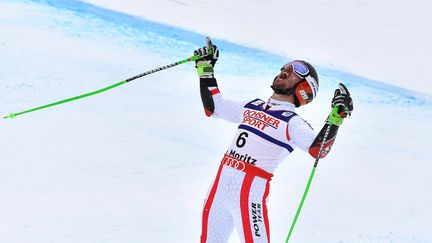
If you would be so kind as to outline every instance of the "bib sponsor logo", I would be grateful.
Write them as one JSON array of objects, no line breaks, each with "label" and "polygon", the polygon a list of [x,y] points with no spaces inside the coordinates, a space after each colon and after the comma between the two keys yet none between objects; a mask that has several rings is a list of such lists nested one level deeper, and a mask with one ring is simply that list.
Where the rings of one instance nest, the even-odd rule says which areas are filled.
[{"label": "bib sponsor logo", "polygon": [[256,165],[256,161],[258,160],[252,158],[252,157],[247,154],[246,155],[242,155],[238,153],[234,150],[230,150],[230,152],[227,151],[226,154],[235,158],[248,163],[254,165]]},{"label": "bib sponsor logo", "polygon": [[281,122],[277,119],[263,112],[249,109],[246,109],[243,114],[244,117],[242,121],[242,124],[247,124],[252,126],[255,127],[260,130],[264,130],[268,127],[273,127],[271,128],[277,129],[280,123]]},{"label": "bib sponsor logo", "polygon": [[286,111],[282,113],[282,116],[288,117],[292,115],[293,113],[294,112]]},{"label": "bib sponsor logo", "polygon": [[229,166],[239,170],[243,172],[246,167],[245,162],[242,161],[235,158],[230,157],[226,156],[223,157],[222,163]]},{"label": "bib sponsor logo", "polygon": [[260,228],[258,223],[262,223],[262,215],[261,204],[257,203],[251,203],[251,210],[252,220],[255,236],[256,236],[260,237]]},{"label": "bib sponsor logo", "polygon": [[265,103],[265,102],[261,100],[258,100],[251,103],[252,104],[256,106],[258,106]]}]

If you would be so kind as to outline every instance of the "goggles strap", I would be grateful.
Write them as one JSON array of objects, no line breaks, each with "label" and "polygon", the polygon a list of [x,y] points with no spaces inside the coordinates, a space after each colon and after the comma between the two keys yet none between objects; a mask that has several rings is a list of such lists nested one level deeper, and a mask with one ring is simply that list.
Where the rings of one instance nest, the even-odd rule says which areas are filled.
[{"label": "goggles strap", "polygon": [[313,98],[315,98],[318,91],[318,84],[314,78],[311,76],[309,75],[305,77],[305,79],[309,85],[311,89],[313,94]]}]

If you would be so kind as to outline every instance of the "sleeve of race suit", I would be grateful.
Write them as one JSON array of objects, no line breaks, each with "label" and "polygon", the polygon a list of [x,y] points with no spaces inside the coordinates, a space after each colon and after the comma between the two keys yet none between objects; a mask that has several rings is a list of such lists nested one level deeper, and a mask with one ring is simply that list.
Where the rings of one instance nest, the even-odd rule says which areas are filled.
[{"label": "sleeve of race suit", "polygon": [[322,144],[325,132],[328,126],[331,126],[325,143],[324,144],[323,150],[319,158],[324,158],[329,152],[334,142],[338,130],[338,126],[332,125],[326,123],[318,134],[316,134],[312,127],[304,120],[297,115],[290,120],[287,134],[289,134],[289,139],[292,139],[295,145],[304,151],[309,152],[309,154],[315,158],[317,158],[321,144]]},{"label": "sleeve of race suit", "polygon": [[[318,134],[317,136],[311,145],[309,149],[309,153],[315,158],[317,159],[320,148],[323,144],[323,150],[320,156],[318,157],[322,158],[326,157],[326,156],[329,152],[335,140],[338,130],[339,127],[335,125],[331,125],[326,122],[326,123]],[[324,136],[326,131],[329,126],[330,126],[329,134],[328,135],[325,142],[323,143]]]},{"label": "sleeve of race suit", "polygon": [[235,123],[241,122],[242,118],[242,112],[244,105],[248,102],[241,102],[230,100],[224,100],[218,88],[217,83],[215,78],[200,78],[200,89],[201,97],[204,109],[206,116],[211,117],[219,118]]}]

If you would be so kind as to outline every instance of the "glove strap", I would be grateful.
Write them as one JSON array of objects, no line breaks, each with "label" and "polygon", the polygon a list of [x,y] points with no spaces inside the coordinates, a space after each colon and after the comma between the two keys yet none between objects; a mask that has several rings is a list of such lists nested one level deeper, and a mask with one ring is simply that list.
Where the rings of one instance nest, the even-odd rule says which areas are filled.
[{"label": "glove strap", "polygon": [[341,125],[344,119],[340,114],[339,116],[338,110],[338,106],[334,107],[333,107],[328,119],[329,124],[339,126]]},{"label": "glove strap", "polygon": [[213,66],[209,63],[204,61],[202,62],[198,62],[197,64],[197,68],[198,74],[200,78],[213,78],[214,71],[213,70]]}]

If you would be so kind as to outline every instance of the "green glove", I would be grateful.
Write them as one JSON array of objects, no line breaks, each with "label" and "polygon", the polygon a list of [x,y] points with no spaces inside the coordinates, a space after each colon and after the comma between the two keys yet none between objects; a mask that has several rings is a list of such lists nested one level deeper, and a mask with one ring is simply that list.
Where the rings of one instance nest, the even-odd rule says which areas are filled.
[{"label": "green glove", "polygon": [[340,126],[342,123],[344,119],[341,115],[339,115],[338,111],[338,107],[333,107],[331,112],[328,118],[328,122],[332,125]]},{"label": "green glove", "polygon": [[339,85],[339,89],[335,89],[334,97],[332,101],[332,109],[328,119],[328,122],[332,125],[340,126],[345,118],[351,115],[351,114],[353,110],[353,104],[352,99],[348,90],[346,86],[341,83]]},{"label": "green glove", "polygon": [[216,45],[213,45],[209,37],[207,37],[207,46],[198,49],[194,51],[194,55],[197,56],[202,57],[202,58],[196,61],[196,67],[200,78],[214,78],[213,74],[214,74],[213,68],[215,65],[217,61],[219,56],[219,52]]},{"label": "green glove", "polygon": [[213,77],[214,72],[213,67],[210,63],[209,61],[199,60],[201,61],[197,61],[196,65],[199,77],[202,78],[213,78],[214,76]]}]

